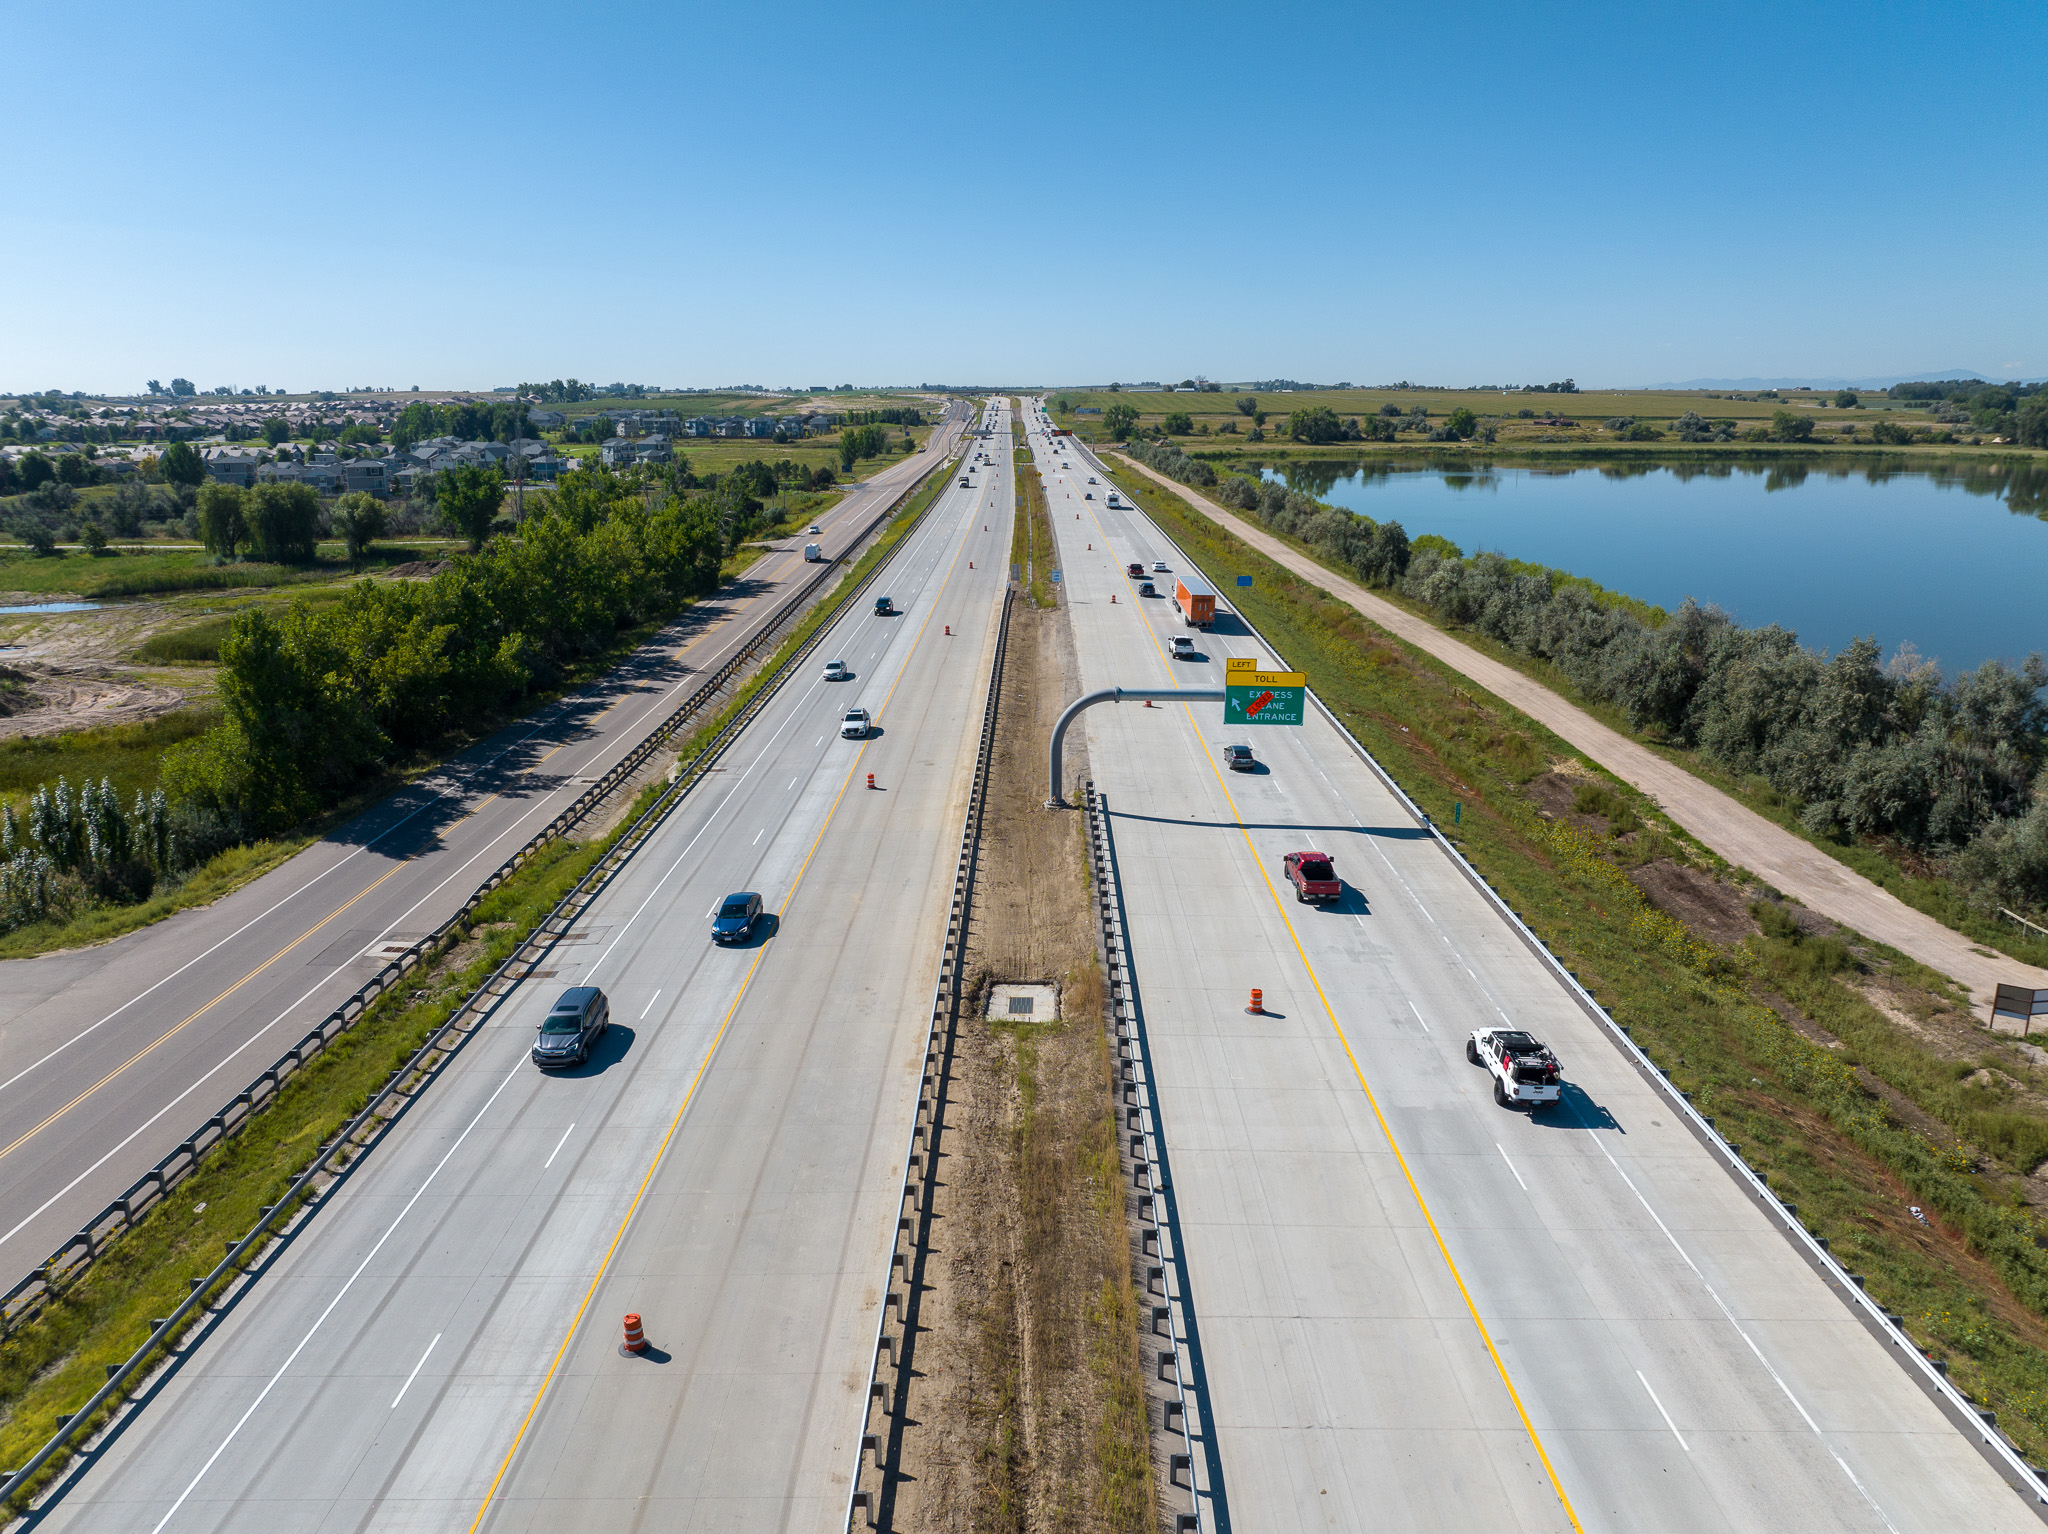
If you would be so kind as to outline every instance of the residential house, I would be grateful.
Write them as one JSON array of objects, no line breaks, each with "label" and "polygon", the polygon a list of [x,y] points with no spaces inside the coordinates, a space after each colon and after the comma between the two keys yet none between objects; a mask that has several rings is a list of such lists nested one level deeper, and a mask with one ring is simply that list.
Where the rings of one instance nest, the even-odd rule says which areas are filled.
[{"label": "residential house", "polygon": [[392,487],[392,478],[388,464],[383,459],[353,459],[340,465],[340,479],[344,491],[362,491],[382,498],[388,496]]},{"label": "residential house", "polygon": [[205,465],[210,478],[216,482],[250,487],[255,483],[258,460],[253,456],[222,454],[207,457]]}]

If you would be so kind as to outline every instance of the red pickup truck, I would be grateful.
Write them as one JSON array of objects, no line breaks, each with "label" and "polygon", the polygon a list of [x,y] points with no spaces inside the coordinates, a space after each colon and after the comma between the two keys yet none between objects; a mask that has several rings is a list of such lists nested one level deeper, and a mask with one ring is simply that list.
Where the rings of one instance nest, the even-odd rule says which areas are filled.
[{"label": "red pickup truck", "polygon": [[1127,564],[1127,575],[1133,579],[1141,579],[1145,573],[1144,566],[1137,562]]},{"label": "red pickup truck", "polygon": [[1294,885],[1299,902],[1333,902],[1342,899],[1342,886],[1334,870],[1333,860],[1327,855],[1314,850],[1286,853],[1283,863],[1285,877]]}]

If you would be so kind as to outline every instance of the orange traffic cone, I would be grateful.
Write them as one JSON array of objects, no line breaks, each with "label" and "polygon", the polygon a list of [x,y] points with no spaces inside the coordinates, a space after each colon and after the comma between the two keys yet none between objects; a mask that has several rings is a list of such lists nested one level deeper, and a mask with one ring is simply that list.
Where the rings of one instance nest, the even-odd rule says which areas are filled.
[{"label": "orange traffic cone", "polygon": [[624,1316],[624,1338],[620,1347],[621,1354],[638,1354],[646,1350],[648,1343],[642,1328],[642,1317],[636,1313],[629,1313]]},{"label": "orange traffic cone", "polygon": [[866,778],[867,788],[871,790],[875,788],[874,773],[867,773]]},{"label": "orange traffic cone", "polygon": [[1261,989],[1253,988],[1250,992],[1250,1003],[1245,1010],[1249,1015],[1263,1015],[1262,994]]}]

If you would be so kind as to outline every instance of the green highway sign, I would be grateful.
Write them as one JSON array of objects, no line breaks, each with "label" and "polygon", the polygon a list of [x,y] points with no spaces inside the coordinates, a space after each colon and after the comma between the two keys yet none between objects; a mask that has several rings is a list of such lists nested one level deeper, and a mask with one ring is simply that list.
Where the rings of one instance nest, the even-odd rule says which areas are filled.
[{"label": "green highway sign", "polygon": [[1259,671],[1257,660],[1233,658],[1226,660],[1226,695],[1224,721],[1226,725],[1302,725],[1307,681],[1303,672]]}]

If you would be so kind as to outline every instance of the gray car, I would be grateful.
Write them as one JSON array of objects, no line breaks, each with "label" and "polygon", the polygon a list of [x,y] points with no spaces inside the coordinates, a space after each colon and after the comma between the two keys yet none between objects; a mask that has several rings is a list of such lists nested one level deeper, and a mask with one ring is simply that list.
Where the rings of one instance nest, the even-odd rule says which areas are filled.
[{"label": "gray car", "polygon": [[608,1029],[608,1000],[600,988],[591,985],[566,988],[540,1025],[532,1052],[532,1060],[543,1069],[559,1069],[586,1063],[592,1045]]}]

